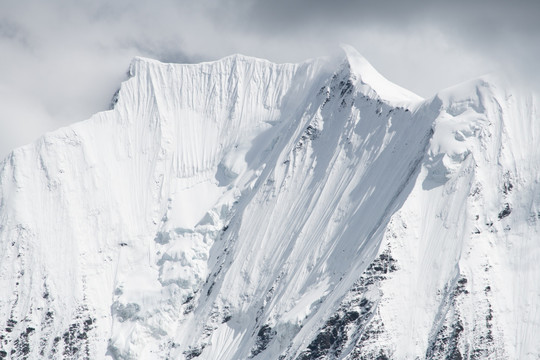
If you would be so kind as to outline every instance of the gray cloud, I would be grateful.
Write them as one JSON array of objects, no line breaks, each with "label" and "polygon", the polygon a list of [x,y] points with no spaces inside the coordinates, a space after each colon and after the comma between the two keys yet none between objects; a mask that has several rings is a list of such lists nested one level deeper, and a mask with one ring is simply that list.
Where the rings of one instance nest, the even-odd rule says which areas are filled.
[{"label": "gray cloud", "polygon": [[[365,53],[373,63],[379,62],[393,74],[392,65],[387,66],[384,57],[393,58],[394,63],[402,57],[396,49],[407,51],[407,56],[415,56],[418,64],[429,72],[433,71],[433,77],[421,72],[411,71],[411,76],[404,77],[398,73],[396,78],[404,80],[404,84],[426,96],[441,87],[436,85],[436,71],[445,68],[456,75],[455,80],[464,80],[468,75],[473,76],[497,69],[507,70],[524,78],[533,79],[532,83],[539,81],[536,65],[540,52],[540,23],[538,19],[540,12],[540,2],[528,0],[508,1],[497,0],[453,1],[414,1],[386,0],[369,2],[341,0],[331,1],[317,0],[277,1],[255,1],[244,16],[253,20],[236,22],[247,31],[254,31],[264,34],[273,33],[279,36],[296,38],[292,33],[307,40],[325,42],[341,38],[346,39]],[[454,63],[454,70],[449,68],[448,63]],[[446,80],[438,84],[449,85]],[[471,72],[465,69],[472,66]]]},{"label": "gray cloud", "polygon": [[426,97],[440,89],[496,69],[506,70],[531,83],[540,83],[540,76],[536,66],[540,51],[540,22],[536,21],[540,13],[540,2],[523,0],[511,2],[498,0],[452,1],[431,0],[405,2],[401,0],[361,1],[283,0],[266,1],[224,0],[203,0],[195,2],[180,0],[130,1],[126,0],[104,1],[27,0],[14,2],[3,1],[0,14],[0,119],[0,158],[13,147],[27,143],[45,131],[87,118],[95,112],[106,109],[111,96],[123,79],[132,56],[141,55],[172,62],[195,62],[215,59],[234,53],[242,53],[281,62],[298,61],[335,52],[339,43],[349,43],[363,53],[381,73],[393,81]]}]

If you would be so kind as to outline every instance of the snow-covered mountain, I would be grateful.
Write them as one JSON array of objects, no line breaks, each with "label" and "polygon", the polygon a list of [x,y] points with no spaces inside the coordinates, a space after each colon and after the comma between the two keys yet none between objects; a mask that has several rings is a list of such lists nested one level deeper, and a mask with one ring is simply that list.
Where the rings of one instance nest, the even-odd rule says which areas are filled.
[{"label": "snow-covered mountain", "polygon": [[298,64],[280,64],[238,55],[195,65],[166,64],[136,57],[111,109],[84,121],[48,134],[33,144],[14,150],[0,165],[0,358],[27,359],[413,359],[539,359],[540,353],[540,126],[538,99],[494,76],[483,78],[442,91],[426,101],[384,79],[356,50],[347,47],[343,59],[320,59]]}]

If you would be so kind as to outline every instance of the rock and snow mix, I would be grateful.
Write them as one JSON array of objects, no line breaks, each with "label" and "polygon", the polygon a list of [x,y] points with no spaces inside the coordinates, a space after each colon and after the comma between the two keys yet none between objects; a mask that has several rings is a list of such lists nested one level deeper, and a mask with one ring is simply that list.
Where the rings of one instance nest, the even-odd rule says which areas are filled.
[{"label": "rock and snow mix", "polygon": [[165,64],[137,57],[130,66],[130,77],[115,96],[114,107],[83,122],[47,134],[33,144],[14,150],[0,165],[0,358],[113,359],[536,359],[540,354],[540,190],[540,125],[538,99],[495,77],[486,77],[442,91],[426,101],[384,79],[353,49],[345,48],[345,59],[320,59],[298,64],[276,64],[239,55],[196,65]]}]

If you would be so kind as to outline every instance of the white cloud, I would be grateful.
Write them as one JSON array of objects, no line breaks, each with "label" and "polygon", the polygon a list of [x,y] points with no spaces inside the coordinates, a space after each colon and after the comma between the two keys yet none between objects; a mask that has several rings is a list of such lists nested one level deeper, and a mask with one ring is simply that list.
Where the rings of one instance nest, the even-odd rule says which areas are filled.
[{"label": "white cloud", "polygon": [[110,98],[123,79],[131,58],[140,55],[176,62],[190,62],[215,59],[234,53],[257,56],[280,62],[294,62],[335,52],[339,43],[350,43],[366,56],[380,72],[391,80],[424,96],[429,96],[436,90],[484,73],[498,67],[514,68],[516,73],[536,73],[539,26],[534,19],[535,2],[519,2],[521,7],[513,8],[507,2],[482,0],[468,5],[459,1],[450,5],[446,2],[426,1],[410,6],[396,0],[369,3],[340,1],[336,3],[319,0],[276,1],[204,0],[195,2],[171,0],[141,1],[103,1],[28,0],[24,1],[4,1],[0,15],[0,121],[0,158],[12,148],[28,142],[44,131],[87,118],[94,113],[107,108]]}]

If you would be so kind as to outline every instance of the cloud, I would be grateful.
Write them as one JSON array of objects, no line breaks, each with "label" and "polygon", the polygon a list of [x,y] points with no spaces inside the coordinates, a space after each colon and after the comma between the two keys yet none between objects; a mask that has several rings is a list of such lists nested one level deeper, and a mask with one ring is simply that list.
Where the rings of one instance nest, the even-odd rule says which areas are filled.
[{"label": "cloud", "polygon": [[4,2],[0,16],[0,102],[0,158],[12,147],[29,142],[43,132],[87,118],[92,114],[107,108],[111,97],[123,79],[131,58],[137,55],[151,57],[170,62],[194,62],[216,59],[236,52],[265,58],[279,62],[294,62],[335,52],[339,43],[349,43],[365,55],[380,72],[391,80],[424,96],[429,96],[440,89],[496,69],[504,69],[531,83],[540,83],[540,76],[536,68],[536,60],[540,55],[540,23],[536,19],[540,12],[540,2],[520,0],[512,2],[497,0],[455,1],[451,2],[439,0],[407,2],[399,0],[364,1],[280,0],[269,1],[257,0],[205,0],[105,1],[28,0]]},{"label": "cloud", "polygon": [[402,58],[401,54],[412,58],[405,60],[412,65],[412,71],[406,69],[412,76],[398,74],[398,79],[405,79],[405,85],[425,95],[450,84],[451,76],[456,81],[495,70],[506,70],[524,79],[530,79],[533,84],[540,80],[540,73],[536,69],[540,51],[540,23],[538,19],[540,12],[540,2],[532,0],[505,1],[499,0],[414,1],[388,0],[366,2],[345,0],[328,1],[324,0],[277,0],[273,1],[255,1],[241,16],[252,21],[235,21],[247,32],[255,32],[281,38],[302,39],[302,43],[316,42],[323,44],[340,39],[351,43],[367,56],[371,62],[387,67],[385,58],[390,58],[397,64]]},{"label": "cloud", "polygon": [[[246,22],[236,22],[247,31],[263,34],[273,33],[285,38],[301,38],[305,41],[317,41],[322,43],[340,38],[345,38],[364,53],[370,61],[386,63],[383,58],[391,58],[398,63],[401,57],[396,49],[401,48],[407,51],[407,56],[415,57],[419,66],[412,72],[416,78],[402,76],[409,86],[426,95],[445,85],[451,85],[442,80],[437,87],[437,75],[432,71],[438,68],[442,77],[454,75],[454,81],[464,80],[468,76],[473,76],[498,69],[507,70],[524,78],[540,73],[535,70],[540,51],[540,23],[538,19],[540,12],[540,2],[520,0],[512,2],[499,0],[451,1],[419,1],[409,2],[397,0],[372,1],[368,2],[341,0],[331,1],[317,0],[277,1],[257,1],[248,9],[246,17],[254,20]],[[417,72],[424,67],[429,73]],[[534,76],[534,83],[539,78]],[[450,68],[452,62],[455,68]]]}]

